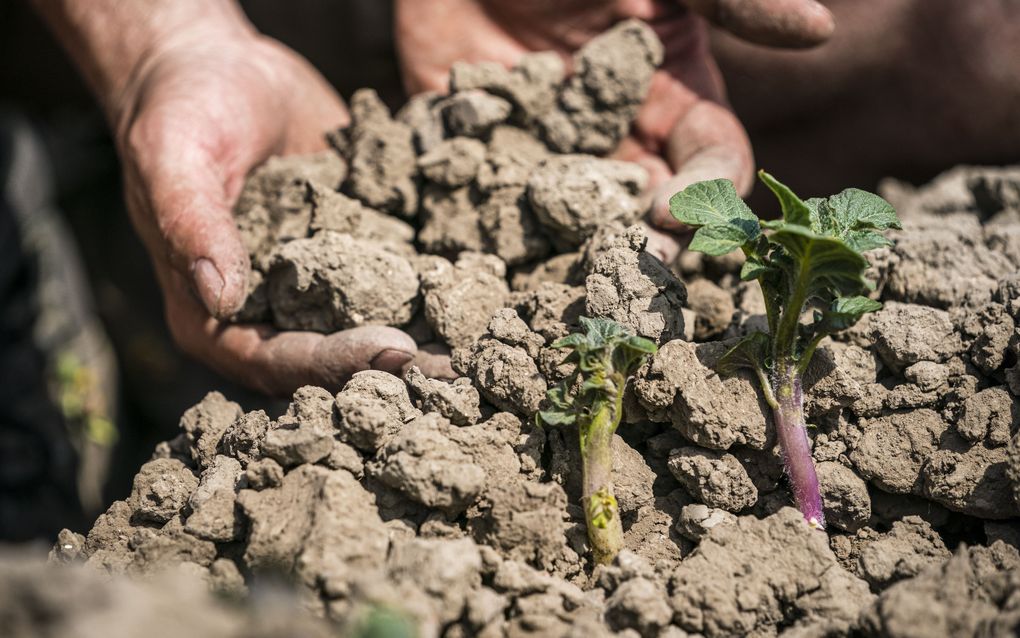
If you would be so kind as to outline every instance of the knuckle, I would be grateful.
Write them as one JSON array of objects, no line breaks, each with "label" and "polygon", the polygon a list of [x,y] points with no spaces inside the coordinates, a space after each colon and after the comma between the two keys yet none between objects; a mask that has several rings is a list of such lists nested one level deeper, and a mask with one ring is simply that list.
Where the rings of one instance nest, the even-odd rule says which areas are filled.
[{"label": "knuckle", "polygon": [[161,147],[161,142],[165,134],[158,117],[154,117],[150,110],[135,117],[126,127],[125,133],[122,135],[124,150],[131,158],[142,158]]}]

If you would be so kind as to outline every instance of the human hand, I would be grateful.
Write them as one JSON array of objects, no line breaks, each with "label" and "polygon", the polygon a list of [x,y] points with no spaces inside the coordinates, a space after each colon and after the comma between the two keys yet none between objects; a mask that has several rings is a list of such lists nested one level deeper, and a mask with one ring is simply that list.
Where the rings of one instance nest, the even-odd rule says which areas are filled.
[{"label": "human hand", "polygon": [[287,394],[305,383],[335,388],[356,371],[372,368],[400,374],[418,352],[413,338],[395,328],[362,327],[327,335],[309,332],[280,332],[266,325],[238,325],[225,322],[244,303],[250,264],[230,211],[248,172],[272,154],[308,153],[324,148],[323,132],[347,122],[347,114],[338,96],[304,59],[284,46],[251,32],[214,34],[196,31],[177,35],[160,44],[143,60],[111,109],[124,170],[126,195],[132,220],[149,251],[164,295],[166,318],[174,338],[182,349],[220,372],[269,394]]},{"label": "human hand", "polygon": [[[834,27],[830,13],[814,0],[662,0],[566,0],[562,2],[487,0],[396,0],[396,43],[408,92],[446,89],[448,71],[453,62],[492,60],[512,66],[527,51],[548,50],[560,52],[568,64],[573,51],[620,20],[635,17],[646,20],[665,44],[664,64],[654,76],[646,102],[615,156],[639,163],[649,171],[652,201],[649,221],[657,228],[675,232],[682,227],[668,213],[669,196],[697,180],[728,177],[744,195],[753,183],[754,165],[750,144],[742,125],[726,106],[724,85],[708,49],[706,19],[752,42],[776,46],[804,47],[824,42]],[[675,237],[650,229],[649,249],[669,262],[680,249]]]}]

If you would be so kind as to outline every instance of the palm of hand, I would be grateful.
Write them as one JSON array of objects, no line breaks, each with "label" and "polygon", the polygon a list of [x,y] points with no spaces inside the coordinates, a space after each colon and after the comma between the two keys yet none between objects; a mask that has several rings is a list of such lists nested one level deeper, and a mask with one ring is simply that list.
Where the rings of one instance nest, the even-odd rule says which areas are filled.
[{"label": "palm of hand", "polygon": [[277,332],[267,325],[236,325],[220,321],[238,310],[247,293],[249,259],[230,213],[248,172],[272,154],[305,153],[324,148],[323,133],[345,122],[348,117],[337,95],[304,60],[278,43],[260,39],[235,42],[193,43],[165,51],[138,70],[126,93],[117,126],[129,211],[153,259],[164,294],[166,316],[174,338],[184,350],[222,372],[271,394],[285,394],[306,383],[335,386],[355,371],[375,367],[399,372],[417,349],[412,339],[396,329],[369,327],[327,335],[304,332]]},{"label": "palm of hand", "polygon": [[[155,258],[162,258],[186,268],[192,264],[178,262],[206,251],[216,252],[215,247],[193,245],[206,233],[175,232],[175,225],[198,223],[203,230],[236,238],[236,231],[223,212],[237,196],[248,171],[272,154],[308,152],[323,147],[322,132],[347,118],[339,98],[294,54],[275,44],[266,42],[253,45],[203,47],[193,46],[164,53],[140,70],[128,91],[129,97],[117,125],[133,219]],[[229,315],[239,301],[226,283],[222,310]],[[238,259],[237,246],[229,246],[231,259]],[[283,83],[302,87],[298,95]],[[297,81],[302,73],[314,81]]]}]

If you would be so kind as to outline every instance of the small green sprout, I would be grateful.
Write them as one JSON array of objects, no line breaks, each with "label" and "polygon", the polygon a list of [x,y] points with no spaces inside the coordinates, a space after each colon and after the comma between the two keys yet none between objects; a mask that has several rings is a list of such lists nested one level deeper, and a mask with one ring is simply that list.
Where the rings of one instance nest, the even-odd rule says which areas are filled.
[{"label": "small green sprout", "polygon": [[[759,176],[779,200],[783,219],[771,221],[760,220],[740,198],[729,180],[720,179],[695,183],[671,197],[670,211],[677,220],[698,228],[688,248],[716,256],[740,249],[746,257],[740,279],[758,281],[765,299],[768,333],[756,331],[743,338],[719,361],[718,372],[729,375],[739,368],[750,368],[757,374],[767,402],[773,411],[779,441],[797,505],[810,525],[824,530],[823,506],[804,418],[802,377],[819,343],[824,337],[853,326],[864,314],[880,309],[882,304],[866,296],[874,287],[864,276],[869,264],[863,252],[892,244],[881,231],[901,228],[894,208],[881,197],[858,189],[847,189],[832,197],[803,200],[766,172],[760,171]],[[804,311],[812,310],[810,321],[802,321]]]},{"label": "small green sprout", "polygon": [[345,634],[354,638],[417,638],[420,633],[411,619],[404,613],[396,609],[378,605],[374,605],[361,613],[354,626],[349,628]]},{"label": "small green sprout", "polygon": [[555,342],[552,347],[571,350],[564,362],[576,364],[573,374],[546,393],[550,409],[540,412],[540,419],[551,426],[578,426],[582,463],[583,503],[589,539],[595,560],[599,564],[609,564],[623,547],[623,532],[612,480],[613,456],[611,442],[622,418],[624,390],[628,379],[657,348],[653,342],[634,335],[622,326],[611,320],[580,317],[580,323],[585,332],[572,334]]}]

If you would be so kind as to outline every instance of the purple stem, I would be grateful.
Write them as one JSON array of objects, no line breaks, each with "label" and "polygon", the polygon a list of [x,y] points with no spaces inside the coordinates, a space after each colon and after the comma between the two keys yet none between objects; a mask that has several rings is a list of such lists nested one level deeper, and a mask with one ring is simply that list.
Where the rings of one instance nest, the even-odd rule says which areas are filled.
[{"label": "purple stem", "polygon": [[822,500],[804,416],[802,382],[794,364],[782,366],[782,374],[775,377],[774,384],[776,403],[774,410],[775,423],[787,473],[789,477],[797,506],[811,526],[824,530],[825,524]]}]

